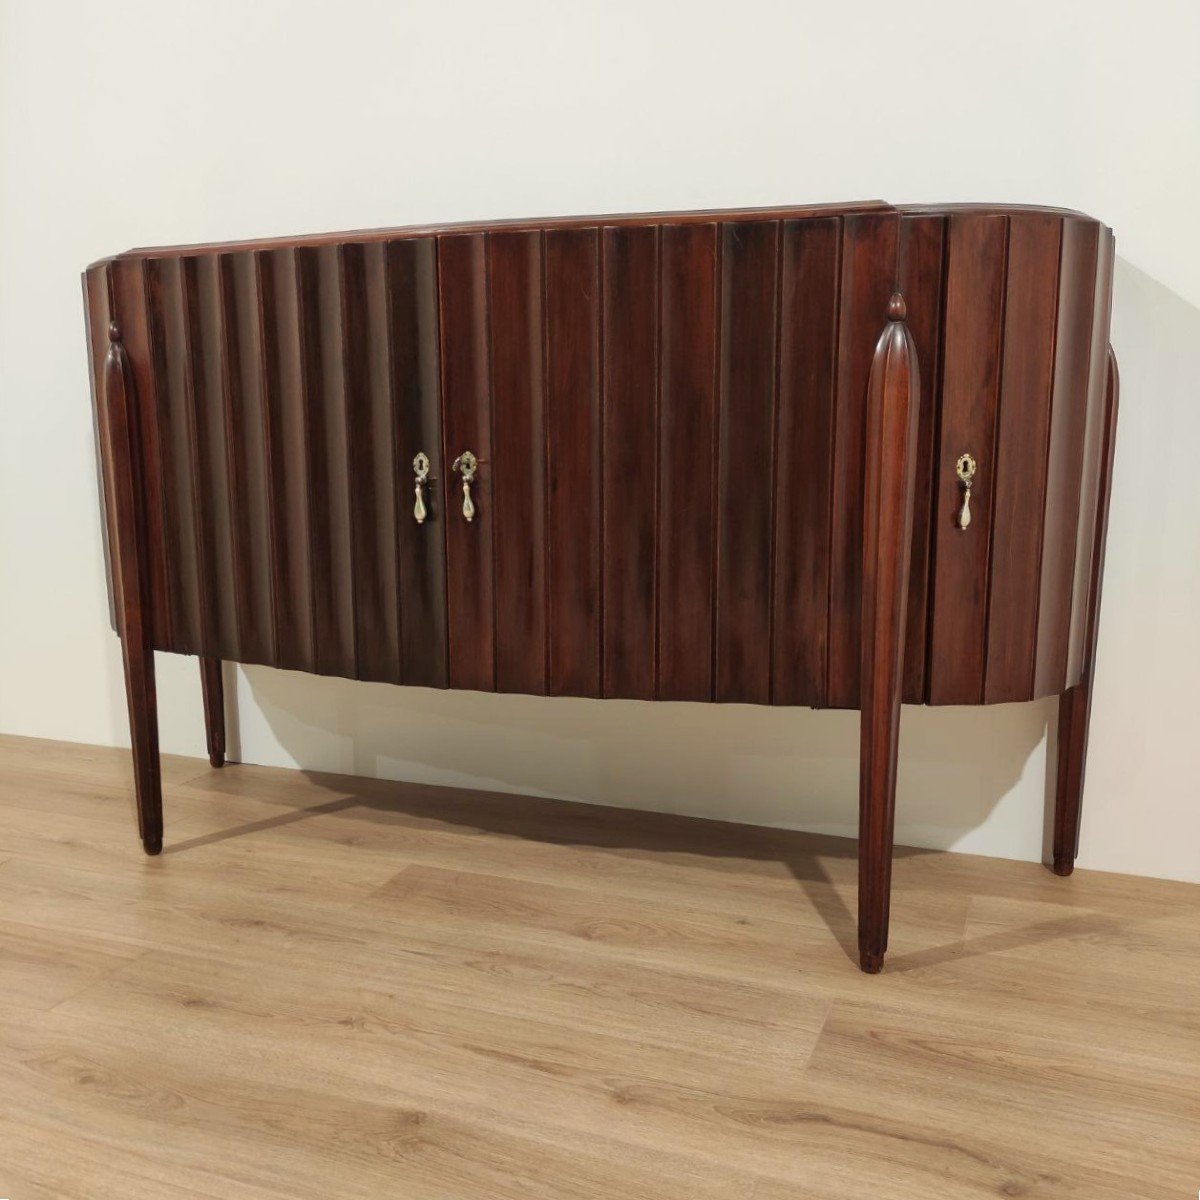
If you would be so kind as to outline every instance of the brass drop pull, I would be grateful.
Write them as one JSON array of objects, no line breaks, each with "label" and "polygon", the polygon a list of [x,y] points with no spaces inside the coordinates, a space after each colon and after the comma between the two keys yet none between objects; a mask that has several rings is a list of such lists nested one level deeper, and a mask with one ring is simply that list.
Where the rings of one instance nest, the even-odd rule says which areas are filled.
[{"label": "brass drop pull", "polygon": [[478,464],[476,457],[470,450],[466,450],[455,459],[452,465],[453,470],[462,474],[463,504],[462,508],[464,519],[469,522],[473,520],[475,513],[475,506],[471,496],[471,484],[475,477]]},{"label": "brass drop pull", "polygon": [[430,468],[430,460],[424,452],[418,452],[413,461],[413,467],[415,474],[415,501],[413,511],[415,521],[419,524],[425,523],[428,513],[424,495],[424,491]]},{"label": "brass drop pull", "polygon": [[962,505],[957,516],[957,525],[960,530],[966,530],[971,522],[971,513],[970,504],[972,493],[972,486],[977,466],[976,461],[970,453],[964,453],[956,461],[956,474],[964,490]]}]

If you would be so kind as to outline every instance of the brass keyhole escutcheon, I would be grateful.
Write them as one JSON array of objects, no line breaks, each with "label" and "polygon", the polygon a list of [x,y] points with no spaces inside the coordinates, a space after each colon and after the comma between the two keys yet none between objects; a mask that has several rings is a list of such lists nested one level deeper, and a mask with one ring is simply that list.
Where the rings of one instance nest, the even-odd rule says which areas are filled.
[{"label": "brass keyhole escutcheon", "polygon": [[966,530],[970,524],[972,519],[970,505],[972,493],[973,480],[977,469],[976,461],[970,453],[963,453],[956,461],[956,474],[964,490],[962,504],[957,516],[957,525],[960,530]]},{"label": "brass keyhole escutcheon", "polygon": [[463,504],[462,508],[464,519],[468,522],[472,521],[476,511],[471,494],[471,484],[475,477],[478,464],[476,457],[470,450],[466,450],[454,460],[451,469],[462,474]]},{"label": "brass keyhole escutcheon", "polygon": [[413,467],[415,475],[415,499],[413,511],[414,518],[418,524],[422,524],[426,520],[428,512],[424,494],[424,488],[427,480],[430,467],[430,460],[424,452],[418,452],[413,461]]}]

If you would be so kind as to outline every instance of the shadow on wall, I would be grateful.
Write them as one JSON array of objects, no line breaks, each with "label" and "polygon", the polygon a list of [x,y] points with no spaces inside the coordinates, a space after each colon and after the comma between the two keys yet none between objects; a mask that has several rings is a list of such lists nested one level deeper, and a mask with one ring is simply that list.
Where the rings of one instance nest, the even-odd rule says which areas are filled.
[{"label": "shadow on wall", "polygon": [[[422,690],[313,677],[252,666],[243,670],[252,703],[243,707],[283,753],[274,757],[313,770],[575,800],[846,836],[857,835],[859,714],[769,707],[540,697]],[[1037,792],[1043,789],[1037,758],[1056,709],[1053,701],[981,709],[904,708],[896,838],[906,844],[947,849],[989,821],[996,807],[1031,769],[1038,773]],[[1023,814],[1025,857],[1038,857],[1044,816],[1040,810]],[[231,706],[231,758],[240,754],[237,714]]]}]

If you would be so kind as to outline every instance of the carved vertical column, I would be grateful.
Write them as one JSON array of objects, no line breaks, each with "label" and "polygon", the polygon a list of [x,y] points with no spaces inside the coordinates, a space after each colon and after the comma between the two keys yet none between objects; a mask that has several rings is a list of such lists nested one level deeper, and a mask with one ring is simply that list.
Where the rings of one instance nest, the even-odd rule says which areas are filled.
[{"label": "carved vertical column", "polygon": [[1052,869],[1059,875],[1071,875],[1078,852],[1082,798],[1091,707],[1104,555],[1107,532],[1119,394],[1119,376],[1115,356],[1110,346],[1108,353],[1108,366],[1105,429],[1094,549],[1091,560],[1092,568],[1085,642],[1084,676],[1081,682],[1061,696],[1059,702],[1058,756],[1052,854]]},{"label": "carved vertical column", "polygon": [[121,640],[131,735],[139,832],[147,854],[161,853],[163,828],[154,664],[150,620],[149,583],[140,448],[133,380],[117,323],[109,325],[109,344],[104,367],[104,410],[109,446],[105,473],[116,527],[109,531],[114,562],[118,628]]},{"label": "carved vertical column", "polygon": [[864,498],[861,690],[859,880],[859,964],[868,974],[880,971],[887,946],[899,722],[913,509],[919,384],[916,348],[906,324],[906,304],[899,292],[889,301],[889,320],[875,348],[868,386]]}]

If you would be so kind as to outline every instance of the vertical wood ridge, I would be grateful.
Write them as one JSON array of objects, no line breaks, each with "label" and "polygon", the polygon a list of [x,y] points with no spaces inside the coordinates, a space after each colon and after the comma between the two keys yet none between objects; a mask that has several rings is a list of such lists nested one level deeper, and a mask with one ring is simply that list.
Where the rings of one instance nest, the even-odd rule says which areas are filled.
[{"label": "vertical wood ridge", "polygon": [[991,512],[991,518],[988,524],[988,536],[983,585],[983,618],[981,667],[976,702],[983,703],[985,698],[989,648],[991,640],[993,558],[996,538],[996,527],[1003,514],[997,511],[998,482],[1002,477],[1001,447],[999,436],[1004,396],[1005,338],[1006,338],[1009,270],[1011,237],[1011,217],[1004,217],[1002,282],[999,321],[999,338],[995,393],[995,408],[992,415],[991,454],[991,480],[988,490]]},{"label": "vertical wood ridge", "polygon": [[127,350],[132,354],[138,403],[142,413],[140,426],[144,459],[143,470],[154,482],[146,491],[148,548],[150,559],[154,638],[156,645],[174,646],[175,642],[174,622],[170,603],[171,549],[167,529],[165,452],[162,441],[162,413],[165,406],[165,379],[158,371],[159,364],[151,348],[151,300],[147,264],[139,261],[136,265],[138,301],[137,348],[129,346],[128,330],[123,327]]},{"label": "vertical wood ridge", "polygon": [[932,685],[934,670],[934,633],[937,613],[936,598],[936,583],[938,563],[938,490],[940,477],[946,460],[943,436],[943,399],[945,387],[946,344],[949,315],[946,301],[949,287],[951,218],[945,217],[943,221],[942,253],[941,306],[939,317],[938,351],[933,470],[930,519],[933,530],[929,550],[929,571],[927,589],[927,626],[925,646],[924,703],[933,704]]},{"label": "vertical wood ridge", "polygon": [[276,508],[276,473],[280,465],[275,461],[273,452],[269,377],[271,356],[268,350],[262,252],[252,252],[251,257],[254,297],[254,351],[258,359],[259,399],[259,415],[261,424],[262,468],[265,493],[267,608],[267,632],[271,664],[279,663],[281,656],[279,637],[279,607],[280,577],[277,542],[279,515]]},{"label": "vertical wood ridge", "polygon": [[725,318],[724,273],[724,250],[726,222],[717,222],[715,235],[714,276],[715,311],[714,334],[713,404],[714,408],[712,463],[712,571],[710,585],[712,600],[712,612],[710,642],[710,700],[716,702],[718,695],[718,640],[720,624],[721,592],[719,585],[721,566],[720,548],[723,541],[723,520],[720,499],[720,467],[723,450],[723,407],[721,401],[721,392],[724,364],[723,331]]},{"label": "vertical wood ridge", "polygon": [[[391,243],[383,242],[380,247],[383,318],[383,352],[392,472],[391,480],[393,509],[395,516],[392,544],[392,573],[391,584],[393,597],[396,645],[396,683],[404,682],[404,659],[406,607],[403,596],[403,573],[406,565],[403,558],[402,526],[408,520],[414,520],[415,494],[415,470],[410,467],[411,460],[422,448],[418,447],[409,455],[403,439],[404,423],[402,418],[395,378],[397,367],[396,355],[395,314],[391,283]],[[424,451],[431,461],[430,476],[440,473],[432,455]],[[432,493],[432,478],[427,480],[426,493]],[[426,497],[427,507],[433,509],[432,498]]]},{"label": "vertical wood ridge", "polygon": [[203,385],[204,373],[198,328],[199,324],[195,258],[182,258],[179,263],[179,283],[182,320],[182,354],[184,366],[184,394],[186,399],[188,448],[189,452],[192,514],[197,551],[197,595],[200,624],[200,645],[216,649],[219,645],[218,623],[215,615],[212,588],[215,575],[211,545],[212,522],[205,513],[202,484],[205,475],[197,384]]},{"label": "vertical wood ridge", "polygon": [[783,281],[784,223],[778,220],[774,223],[775,233],[774,296],[774,363],[770,426],[769,557],[767,576],[767,634],[765,646],[767,661],[767,703],[773,702],[775,691],[776,657],[774,652],[776,627],[776,580],[778,564],[777,539],[780,488],[779,469],[779,423],[783,330],[782,316],[784,303],[782,288]]},{"label": "vertical wood ridge", "polygon": [[1035,577],[1034,618],[1034,639],[1028,670],[1028,691],[1030,696],[1036,695],[1041,621],[1041,603],[1047,509],[1049,501],[1049,478],[1054,416],[1055,366],[1058,360],[1063,293],[1062,282],[1064,275],[1066,248],[1066,223],[1059,220],[1057,274],[1055,283],[1053,332],[1051,346],[1049,391],[1046,402],[1047,413],[1042,464],[1041,497],[1037,544],[1037,571]]},{"label": "vertical wood ridge", "polygon": [[551,394],[549,348],[549,325],[547,271],[547,241],[545,229],[538,233],[539,252],[540,356],[542,400],[542,526],[543,621],[542,656],[542,691],[548,695],[551,691],[551,562],[551,497],[550,412]]},{"label": "vertical wood ridge", "polygon": [[[492,315],[492,249],[495,234],[484,234],[484,343],[487,348],[487,422],[488,466],[492,475],[491,484],[492,511],[486,518],[491,522],[498,507],[499,491],[496,475],[497,454],[496,449],[496,348],[494,342]],[[486,690],[496,692],[499,633],[499,627],[496,622],[496,543],[505,530],[493,528],[490,550],[491,554],[492,589],[491,600],[492,643],[491,682]]]},{"label": "vertical wood ridge", "polygon": [[235,658],[243,662],[248,656],[245,641],[254,621],[250,609],[250,586],[245,573],[252,563],[250,542],[245,523],[248,513],[239,468],[239,457],[246,443],[240,436],[235,408],[239,402],[235,372],[240,369],[240,352],[233,293],[232,264],[229,254],[220,254],[215,257],[216,297],[215,317],[220,368],[224,471],[229,520],[230,545],[228,582],[232,588]]},{"label": "vertical wood ridge", "polygon": [[847,234],[845,218],[839,217],[837,221],[837,251],[836,268],[834,338],[830,426],[830,456],[831,472],[829,485],[831,498],[828,515],[827,532],[827,545],[829,549],[830,567],[827,576],[826,603],[826,631],[823,703],[830,704],[833,663],[831,651],[833,635],[833,610],[834,596],[833,563],[835,523],[835,504],[833,494],[833,465],[836,461],[839,432],[839,398],[841,390],[841,359],[842,317],[844,306],[845,245]]}]

